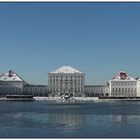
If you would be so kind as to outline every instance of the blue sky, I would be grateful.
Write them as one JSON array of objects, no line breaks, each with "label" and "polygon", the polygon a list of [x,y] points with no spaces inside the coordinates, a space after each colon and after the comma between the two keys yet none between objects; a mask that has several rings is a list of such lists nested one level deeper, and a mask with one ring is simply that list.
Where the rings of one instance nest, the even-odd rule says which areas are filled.
[{"label": "blue sky", "polygon": [[52,71],[64,65],[68,65],[78,69],[86,73],[86,84],[105,84],[109,80],[117,73],[121,70],[126,71],[131,77],[140,77],[140,3],[0,3],[0,73],[6,72],[10,69],[14,70],[27,82],[35,84],[47,84],[48,76],[48,72]]}]

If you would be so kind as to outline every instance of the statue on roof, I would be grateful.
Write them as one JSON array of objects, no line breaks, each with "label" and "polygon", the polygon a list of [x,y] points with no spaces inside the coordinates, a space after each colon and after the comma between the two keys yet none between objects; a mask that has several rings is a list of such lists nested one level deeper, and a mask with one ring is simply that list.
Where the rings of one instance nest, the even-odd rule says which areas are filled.
[{"label": "statue on roof", "polygon": [[8,75],[10,77],[14,76],[13,75],[13,74],[12,70],[9,70]]}]

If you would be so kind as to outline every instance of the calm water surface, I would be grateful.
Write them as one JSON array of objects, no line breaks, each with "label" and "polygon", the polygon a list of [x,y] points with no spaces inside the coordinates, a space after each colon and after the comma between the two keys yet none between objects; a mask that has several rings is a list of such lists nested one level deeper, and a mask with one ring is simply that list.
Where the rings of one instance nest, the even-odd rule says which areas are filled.
[{"label": "calm water surface", "polygon": [[122,137],[129,138],[127,137],[133,138],[140,137],[140,102],[128,101],[105,102],[95,103],[91,105],[61,105],[48,105],[46,101],[23,102],[1,101],[0,104],[0,138],[6,137],[6,138],[10,137],[28,138],[32,137],[33,138],[37,137],[38,138],[82,138],[109,138],[107,137],[114,138],[124,138]]}]

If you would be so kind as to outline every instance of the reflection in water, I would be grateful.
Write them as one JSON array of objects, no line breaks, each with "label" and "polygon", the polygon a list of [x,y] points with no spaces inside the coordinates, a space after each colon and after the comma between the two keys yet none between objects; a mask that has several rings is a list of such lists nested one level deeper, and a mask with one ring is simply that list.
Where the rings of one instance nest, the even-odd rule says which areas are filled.
[{"label": "reflection in water", "polygon": [[83,121],[83,115],[77,114],[73,114],[59,113],[52,113],[48,114],[48,121],[51,123],[56,123],[62,125],[66,125],[64,126],[70,128],[74,129],[81,126]]},{"label": "reflection in water", "polygon": [[22,117],[22,113],[14,113],[10,115],[10,116],[12,120],[15,119],[15,120]]},{"label": "reflection in water", "polygon": [[11,108],[11,102],[2,102],[0,108],[0,137],[33,137],[37,138],[41,137],[52,138],[77,138],[81,137],[86,138],[99,138],[103,137],[108,138],[108,137],[112,138],[112,137],[116,138],[129,137],[140,137],[139,128],[140,130],[140,104],[136,103],[124,103],[117,102],[109,104],[107,103],[99,103],[91,105],[75,106],[57,106],[47,105],[46,102],[39,102],[25,103],[21,105],[21,102],[13,102]]},{"label": "reflection in water", "polygon": [[112,121],[118,124],[123,125],[133,124],[137,122],[137,121],[140,122],[140,115],[110,115]]},{"label": "reflection in water", "polygon": [[112,115],[114,116],[111,115],[113,120],[115,120],[115,122],[122,124],[127,124],[128,119],[127,116],[128,115]]},{"label": "reflection in water", "polygon": [[79,128],[83,127],[81,126],[84,120],[83,119],[83,115],[72,113],[56,112],[46,113],[42,113],[38,114],[38,113],[25,112],[23,113],[11,113],[6,115],[5,118],[6,119],[5,126],[11,125],[9,126],[14,127],[21,127],[19,128],[28,127],[40,127],[42,130],[42,128],[53,129],[67,130],[69,129],[74,130],[78,128]]},{"label": "reflection in water", "polygon": [[23,114],[21,113],[6,113],[5,116],[4,114],[0,120],[1,123],[3,117],[6,121],[3,122],[3,123],[16,124],[20,121],[21,121],[21,120],[23,117],[22,118]]}]

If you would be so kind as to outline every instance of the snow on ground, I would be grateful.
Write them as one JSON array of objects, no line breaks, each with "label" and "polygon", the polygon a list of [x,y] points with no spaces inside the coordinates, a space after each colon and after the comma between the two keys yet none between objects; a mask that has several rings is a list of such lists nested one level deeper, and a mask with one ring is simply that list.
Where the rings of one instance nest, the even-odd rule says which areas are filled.
[{"label": "snow on ground", "polygon": [[[79,100],[86,101],[98,100],[98,97],[74,97],[75,100]],[[61,98],[59,97],[34,97],[35,100],[59,100]],[[73,97],[72,96],[72,98],[73,98]]]}]

